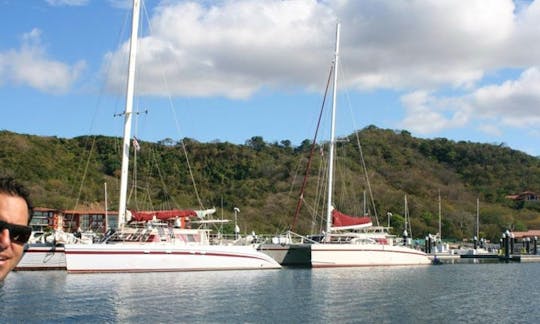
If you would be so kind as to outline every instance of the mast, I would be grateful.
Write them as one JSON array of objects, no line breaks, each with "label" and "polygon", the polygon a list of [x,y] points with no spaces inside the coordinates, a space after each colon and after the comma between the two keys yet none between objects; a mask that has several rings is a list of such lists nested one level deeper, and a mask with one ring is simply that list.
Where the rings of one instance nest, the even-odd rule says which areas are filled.
[{"label": "mast", "polygon": [[439,239],[442,243],[442,236],[441,219],[441,213],[442,215],[441,208],[441,199],[440,190],[439,188],[438,201],[438,214],[439,218],[438,227]]},{"label": "mast", "polygon": [[407,195],[404,195],[404,230],[403,235],[404,237],[408,237],[408,233],[409,234],[407,230],[408,230],[409,217],[408,208]]},{"label": "mast", "polygon": [[122,159],[121,176],[118,221],[118,227],[122,229],[126,221],[127,186],[128,176],[129,158],[130,142],[132,118],[134,87],[135,71],[136,57],[137,37],[139,21],[139,16],[140,0],[133,0],[132,27],[130,45],[128,73],[126,97],[126,101],[123,140],[123,148]]},{"label": "mast", "polygon": [[340,24],[338,21],[336,29],[336,40],[335,49],[334,70],[333,95],[332,103],[331,126],[331,130],[329,147],[328,168],[328,191],[327,202],[326,237],[326,241],[330,240],[329,234],[331,229],[332,221],[332,208],[333,174],[333,168],[335,144],[335,122],[336,106],[337,84],[339,53],[340,27]]},{"label": "mast", "polygon": [[476,220],[476,238],[479,239],[479,198],[477,197]]},{"label": "mast", "polygon": [[364,216],[368,215],[367,208],[366,196],[366,192],[364,189],[363,194],[363,216]]},{"label": "mast", "polygon": [[106,231],[109,230],[108,225],[108,197],[107,188],[107,184],[105,181],[104,186],[104,200],[105,198],[104,207],[105,229]]}]

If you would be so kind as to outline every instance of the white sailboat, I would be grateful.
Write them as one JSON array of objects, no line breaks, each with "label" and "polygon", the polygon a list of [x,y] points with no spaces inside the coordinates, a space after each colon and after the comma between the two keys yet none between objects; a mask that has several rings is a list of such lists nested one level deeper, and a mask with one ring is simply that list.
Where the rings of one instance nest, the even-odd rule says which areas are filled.
[{"label": "white sailboat", "polygon": [[335,48],[332,109],[330,143],[328,158],[328,171],[326,229],[323,242],[311,245],[311,264],[312,268],[335,267],[383,266],[404,265],[424,265],[432,263],[425,253],[408,247],[378,242],[361,231],[373,226],[369,217],[354,218],[343,214],[333,208],[333,169],[335,145],[335,127],[337,80],[339,57],[339,46],[340,26],[338,22],[336,33],[336,43]]},{"label": "white sailboat", "polygon": [[250,246],[216,245],[211,244],[208,230],[198,229],[187,229],[180,226],[172,226],[164,221],[173,218],[179,218],[180,213],[186,211],[171,211],[161,214],[135,214],[144,226],[135,226],[129,223],[131,214],[126,208],[128,169],[135,68],[137,35],[139,20],[140,0],[134,0],[126,100],[123,149],[119,211],[118,230],[104,242],[93,244],[65,244],[65,251],[67,272],[143,272],[166,271],[223,270],[256,269],[277,269],[281,267],[276,261]]}]

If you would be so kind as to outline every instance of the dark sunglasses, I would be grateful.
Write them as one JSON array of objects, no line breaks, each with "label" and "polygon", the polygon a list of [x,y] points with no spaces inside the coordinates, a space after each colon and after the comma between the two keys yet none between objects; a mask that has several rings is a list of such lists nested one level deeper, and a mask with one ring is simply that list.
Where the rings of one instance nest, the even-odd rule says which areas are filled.
[{"label": "dark sunglasses", "polygon": [[3,231],[4,229],[8,229],[10,238],[11,241],[20,244],[24,244],[28,241],[30,237],[32,232],[32,228],[28,226],[20,225],[13,224],[2,221],[0,221],[0,231]]}]

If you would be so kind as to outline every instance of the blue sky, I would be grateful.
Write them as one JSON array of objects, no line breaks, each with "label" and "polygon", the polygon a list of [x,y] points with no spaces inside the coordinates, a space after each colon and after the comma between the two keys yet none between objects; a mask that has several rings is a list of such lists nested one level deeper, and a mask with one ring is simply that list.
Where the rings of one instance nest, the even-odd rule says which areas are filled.
[{"label": "blue sky", "polygon": [[[155,141],[188,137],[204,142],[218,140],[241,144],[253,136],[261,136],[268,142],[291,140],[296,146],[304,139],[312,138],[334,49],[336,20],[341,22],[341,66],[339,76],[337,134],[343,135],[372,124],[378,127],[409,131],[415,136],[500,144],[540,157],[540,3],[536,1],[480,0],[457,1],[451,0],[422,1],[388,0],[239,0],[203,1],[145,0],[143,9],[137,69],[135,110],[148,112],[137,117],[133,133],[142,140]],[[123,110],[127,43],[129,36],[130,0],[0,0],[0,88],[1,108],[0,129],[21,133],[69,138],[90,133],[121,137],[123,120],[113,116]],[[326,118],[321,133],[326,136],[329,123]]]}]

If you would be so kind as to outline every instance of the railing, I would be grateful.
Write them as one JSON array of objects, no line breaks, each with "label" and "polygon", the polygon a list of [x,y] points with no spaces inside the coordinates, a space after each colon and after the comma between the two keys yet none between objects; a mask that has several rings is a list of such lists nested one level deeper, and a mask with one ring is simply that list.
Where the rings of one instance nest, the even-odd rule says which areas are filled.
[{"label": "railing", "polygon": [[209,235],[210,243],[213,244],[242,245],[278,244],[309,244],[318,243],[318,242],[302,235],[290,231],[283,234],[253,234],[242,235],[228,234],[224,234],[218,233]]}]

